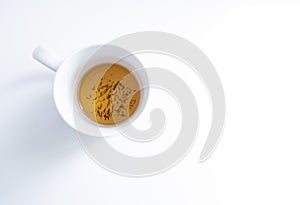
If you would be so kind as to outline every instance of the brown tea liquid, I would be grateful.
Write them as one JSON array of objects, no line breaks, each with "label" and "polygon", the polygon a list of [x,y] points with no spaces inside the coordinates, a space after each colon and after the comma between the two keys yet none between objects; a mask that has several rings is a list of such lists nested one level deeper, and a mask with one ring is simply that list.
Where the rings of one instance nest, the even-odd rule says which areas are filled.
[{"label": "brown tea liquid", "polygon": [[90,69],[82,78],[79,88],[79,100],[81,107],[86,115],[91,119],[101,124],[110,125],[121,122],[129,118],[135,112],[140,100],[140,94],[138,81],[132,73],[126,68],[118,64],[100,64]]}]

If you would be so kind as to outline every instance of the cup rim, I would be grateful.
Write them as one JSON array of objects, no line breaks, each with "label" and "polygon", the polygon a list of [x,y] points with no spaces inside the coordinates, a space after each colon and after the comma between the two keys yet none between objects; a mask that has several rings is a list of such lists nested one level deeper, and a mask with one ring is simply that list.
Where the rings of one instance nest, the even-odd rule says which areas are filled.
[{"label": "cup rim", "polygon": [[[68,56],[62,63],[57,71],[54,82],[54,87],[53,92],[55,104],[59,113],[67,124],[80,133],[85,134],[91,136],[102,137],[115,135],[117,134],[130,123],[136,120],[143,110],[146,104],[148,97],[149,93],[148,89],[141,89],[140,101],[137,108],[131,116],[122,122],[111,125],[107,125],[98,123],[89,118],[83,111],[80,107],[80,104],[78,100],[78,85],[80,84],[81,78],[78,79],[78,75],[76,81],[71,84],[70,79],[74,79],[76,75],[81,72],[80,64],[90,55],[97,51],[97,49],[105,48],[115,50],[122,53],[126,53],[133,60],[135,64],[129,63],[130,67],[124,66],[131,71],[136,70],[140,68],[145,70],[142,80],[140,76],[135,74],[136,79],[137,78],[140,88],[145,87],[150,84],[149,83],[147,72],[138,58],[128,51],[118,46],[107,44],[102,45],[98,44],[79,49]],[[61,91],[69,97],[72,96],[73,103],[69,104],[74,108],[71,109],[66,107],[63,98],[66,97],[61,95]],[[67,83],[69,88],[73,84],[72,91],[68,93],[64,88],[60,88],[63,83]],[[93,67],[89,67],[86,71],[82,72],[81,77],[92,68]],[[77,69],[71,68],[73,64],[77,65]],[[68,73],[71,76],[67,76]],[[73,110],[73,113],[70,111]]]}]

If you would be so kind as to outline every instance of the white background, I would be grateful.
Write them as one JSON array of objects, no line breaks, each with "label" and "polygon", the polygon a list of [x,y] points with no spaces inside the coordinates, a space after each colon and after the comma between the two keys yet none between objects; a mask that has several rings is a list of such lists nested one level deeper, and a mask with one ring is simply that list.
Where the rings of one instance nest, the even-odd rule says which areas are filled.
[{"label": "white background", "polygon": [[[26,1],[8,1],[0,0],[0,57],[1,61],[0,88],[0,205],[107,204],[145,205],[160,204],[231,204],[300,204],[300,148],[300,134],[299,130],[300,114],[299,79],[300,59],[300,4],[296,1],[225,1],[218,0],[202,1],[100,1],[93,0],[61,1],[57,0],[47,1],[30,0]],[[170,32],[190,40],[204,51],[216,67],[224,86],[227,104],[227,113],[226,124],[222,139],[215,153],[203,165],[197,162],[205,136],[200,136],[191,152],[175,167],[160,175],[147,178],[127,178],[113,174],[101,168],[85,154],[76,137],[75,132],[64,123],[56,110],[52,96],[52,87],[54,74],[31,58],[31,53],[36,45],[44,45],[65,54],[83,46],[95,43],[104,43],[125,34],[146,30],[153,30]]]}]

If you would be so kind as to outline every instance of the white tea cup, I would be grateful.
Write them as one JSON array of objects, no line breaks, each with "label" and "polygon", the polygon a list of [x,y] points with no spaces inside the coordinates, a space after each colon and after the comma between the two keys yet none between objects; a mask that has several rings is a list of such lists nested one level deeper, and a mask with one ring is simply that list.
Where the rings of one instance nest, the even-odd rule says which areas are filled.
[{"label": "white tea cup", "polygon": [[[79,132],[88,135],[102,137],[115,135],[119,133],[120,129],[124,128],[138,117],[145,106],[148,96],[148,89],[140,89],[140,102],[135,112],[126,120],[115,125],[103,125],[91,120],[85,115],[80,106],[78,99],[78,87],[82,78],[90,69],[99,64],[110,63],[117,63],[125,67],[134,74],[141,88],[146,88],[149,84],[147,73],[142,64],[135,55],[120,47],[106,44],[104,45],[96,45],[81,49],[71,54],[64,58],[59,57],[49,50],[39,46],[33,52],[32,57],[53,71],[56,72],[53,91],[55,103],[58,111],[66,123]],[[138,70],[140,72],[133,72]]]}]

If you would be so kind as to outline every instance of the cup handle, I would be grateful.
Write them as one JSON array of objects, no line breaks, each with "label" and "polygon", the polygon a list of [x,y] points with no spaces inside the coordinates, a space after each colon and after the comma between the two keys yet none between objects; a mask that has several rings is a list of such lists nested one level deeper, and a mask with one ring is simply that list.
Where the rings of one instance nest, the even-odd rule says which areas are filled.
[{"label": "cup handle", "polygon": [[54,52],[50,50],[40,46],[39,46],[35,48],[32,54],[32,57],[36,60],[50,69],[55,72],[56,72],[59,67],[61,64],[63,60],[63,59]]}]

